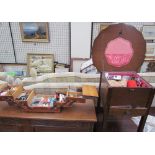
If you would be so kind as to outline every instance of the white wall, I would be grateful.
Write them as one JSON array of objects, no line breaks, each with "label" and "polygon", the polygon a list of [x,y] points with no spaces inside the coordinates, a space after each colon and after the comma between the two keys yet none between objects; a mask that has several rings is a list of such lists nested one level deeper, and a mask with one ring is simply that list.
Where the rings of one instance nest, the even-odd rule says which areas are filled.
[{"label": "white wall", "polygon": [[[49,42],[47,43],[42,43],[24,42],[22,41],[20,29],[19,22],[11,22],[11,27],[13,38],[14,45],[16,56],[17,63],[26,63],[27,59],[27,53],[45,53],[54,54],[55,61],[68,64],[70,63],[70,33],[69,22],[50,22],[48,23],[49,37]],[[0,23],[0,63],[14,63],[15,61],[14,53],[13,49],[12,40],[10,32],[9,23],[7,22],[8,23],[3,22],[5,23]]]},{"label": "white wall", "polygon": [[90,52],[91,48],[90,50],[91,38],[91,22],[72,22],[71,25],[71,58],[90,58]]},{"label": "white wall", "polygon": [[69,48],[70,44],[69,31],[69,23],[67,22],[50,22],[48,23],[49,37],[49,42],[47,43],[36,43],[26,42],[22,42],[21,37],[19,23],[15,22],[12,22],[11,25],[13,35],[14,43],[16,54],[16,58],[18,63],[26,63],[27,52],[28,53],[45,53],[54,54],[54,56],[55,60],[61,63],[65,63],[69,64],[70,58],[70,53]]},{"label": "white wall", "polygon": [[1,22],[0,25],[0,63],[15,63],[14,50],[13,51],[12,40],[9,26],[9,23],[3,22]]}]

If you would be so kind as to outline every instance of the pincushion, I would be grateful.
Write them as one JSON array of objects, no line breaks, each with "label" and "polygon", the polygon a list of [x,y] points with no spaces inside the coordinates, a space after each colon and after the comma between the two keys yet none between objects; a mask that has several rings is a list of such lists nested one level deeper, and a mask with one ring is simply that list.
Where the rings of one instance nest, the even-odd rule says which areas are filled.
[{"label": "pincushion", "polygon": [[137,86],[137,85],[135,80],[128,80],[127,83],[127,87],[132,88],[136,88]]}]

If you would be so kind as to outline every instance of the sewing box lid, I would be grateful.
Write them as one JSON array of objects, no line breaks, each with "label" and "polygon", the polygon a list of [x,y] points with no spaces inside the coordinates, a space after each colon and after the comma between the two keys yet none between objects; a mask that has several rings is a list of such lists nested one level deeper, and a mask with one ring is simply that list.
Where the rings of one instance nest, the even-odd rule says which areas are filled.
[{"label": "sewing box lid", "polygon": [[105,29],[101,31],[95,40],[93,44],[92,51],[92,57],[94,66],[101,72],[104,71],[134,71],[138,72],[143,62],[145,57],[146,47],[146,43],[141,32],[139,31],[134,27],[126,24],[121,23],[119,24],[113,24],[109,26]]}]

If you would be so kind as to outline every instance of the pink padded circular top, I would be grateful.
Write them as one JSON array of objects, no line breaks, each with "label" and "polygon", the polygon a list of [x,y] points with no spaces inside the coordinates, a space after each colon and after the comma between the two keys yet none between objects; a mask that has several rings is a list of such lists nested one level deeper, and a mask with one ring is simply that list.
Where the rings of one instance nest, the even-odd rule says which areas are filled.
[{"label": "pink padded circular top", "polygon": [[134,52],[132,47],[131,42],[123,38],[119,37],[115,39],[110,41],[107,45],[106,50],[105,48],[105,53],[104,53],[108,64],[113,66],[116,67],[121,67],[126,65],[129,64]]}]

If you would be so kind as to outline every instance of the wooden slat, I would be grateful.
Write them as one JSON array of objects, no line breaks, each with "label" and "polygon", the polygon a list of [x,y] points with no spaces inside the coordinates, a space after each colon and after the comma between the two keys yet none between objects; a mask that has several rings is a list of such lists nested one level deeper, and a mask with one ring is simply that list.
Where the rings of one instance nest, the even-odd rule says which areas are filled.
[{"label": "wooden slat", "polygon": [[110,115],[125,116],[125,115],[128,116],[132,116],[130,117],[137,116],[141,116],[145,115],[147,108],[143,107],[132,108],[128,108],[116,106],[117,107],[113,106],[111,108],[110,106],[109,113]]},{"label": "wooden slat", "polygon": [[83,96],[87,96],[98,97],[98,93],[96,87],[96,86],[87,85],[83,85],[82,88],[82,92]]},{"label": "wooden slat", "polygon": [[23,86],[22,85],[17,87],[16,86],[16,90],[15,93],[14,91],[12,95],[15,100],[20,94],[21,94],[23,90]]},{"label": "wooden slat", "polygon": [[35,94],[34,90],[32,90],[27,99],[28,106],[30,103],[31,105],[32,100],[35,95]]}]

